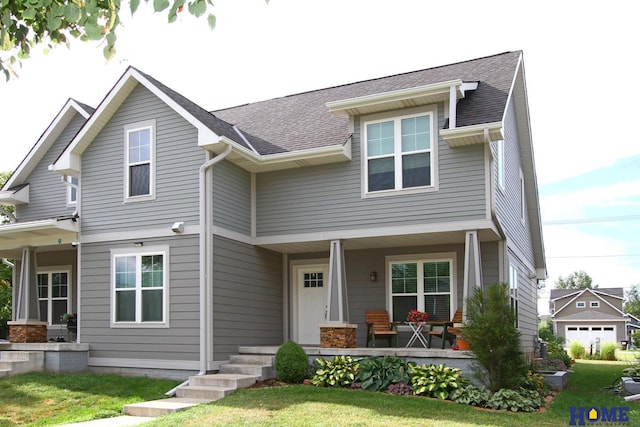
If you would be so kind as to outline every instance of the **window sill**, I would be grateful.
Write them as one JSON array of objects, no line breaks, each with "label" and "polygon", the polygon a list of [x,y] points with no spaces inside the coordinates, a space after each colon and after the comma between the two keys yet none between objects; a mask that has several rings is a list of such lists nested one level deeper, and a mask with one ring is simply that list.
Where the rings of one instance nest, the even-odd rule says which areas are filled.
[{"label": "window sill", "polygon": [[168,322],[164,323],[157,323],[151,322],[145,323],[123,322],[115,323],[111,322],[110,328],[115,329],[166,329],[170,327]]},{"label": "window sill", "polygon": [[363,193],[362,198],[375,198],[382,197],[397,196],[417,194],[434,192],[438,191],[437,186],[427,186],[425,187],[416,187],[398,190],[383,190],[372,192],[367,192]]}]

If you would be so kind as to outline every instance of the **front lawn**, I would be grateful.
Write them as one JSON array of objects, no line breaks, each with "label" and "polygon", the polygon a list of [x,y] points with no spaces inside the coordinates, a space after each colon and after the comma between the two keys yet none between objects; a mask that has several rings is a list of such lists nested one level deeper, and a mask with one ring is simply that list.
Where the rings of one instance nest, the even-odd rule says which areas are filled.
[{"label": "front lawn", "polygon": [[553,426],[568,426],[570,418],[569,407],[597,407],[630,406],[630,425],[640,425],[640,403],[627,402],[607,388],[619,377],[623,368],[629,366],[628,362],[579,361],[573,367],[574,373],[570,375],[568,388],[556,396],[545,412],[529,413],[512,413],[488,411],[444,401],[412,396],[397,396],[384,393],[332,388],[320,388],[304,385],[242,390],[217,402],[160,418],[144,425],[148,427],[183,426],[221,426],[234,425],[253,426],[276,425],[317,426],[335,425],[346,426],[385,426],[389,425],[418,426],[467,427],[518,425]]},{"label": "front lawn", "polygon": [[118,416],[125,404],[162,398],[165,392],[176,386],[179,382],[168,380],[158,380],[141,377],[126,377],[114,375],[81,374],[73,375],[57,375],[40,372],[35,372],[7,378],[0,379],[0,426],[48,426]]}]

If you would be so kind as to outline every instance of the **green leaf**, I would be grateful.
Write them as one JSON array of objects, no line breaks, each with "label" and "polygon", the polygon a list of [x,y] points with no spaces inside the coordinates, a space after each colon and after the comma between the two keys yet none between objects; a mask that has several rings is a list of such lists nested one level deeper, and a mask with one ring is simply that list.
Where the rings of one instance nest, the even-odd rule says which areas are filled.
[{"label": "green leaf", "polygon": [[37,14],[37,10],[33,8],[27,8],[22,15],[23,19],[30,20],[34,19],[35,18]]},{"label": "green leaf", "polygon": [[137,11],[140,1],[141,0],[130,0],[130,10],[132,15]]},{"label": "green leaf", "polygon": [[161,11],[162,11],[168,7],[169,7],[170,4],[168,0],[154,0],[154,11],[158,12]]},{"label": "green leaf", "polygon": [[207,18],[208,23],[209,25],[209,27],[212,31],[215,27],[216,23],[216,19],[215,15],[211,14],[209,14]]},{"label": "green leaf", "polygon": [[196,1],[189,3],[189,4],[188,8],[190,13],[195,16],[198,17],[202,16],[206,11],[207,6],[205,2],[201,0],[196,0]]},{"label": "green leaf", "polygon": [[91,21],[87,21],[85,25],[85,31],[88,38],[94,40],[98,40],[102,38],[102,26],[96,23]]},{"label": "green leaf", "polygon": [[78,6],[72,2],[71,2],[66,5],[64,12],[64,15],[66,20],[74,23],[79,21],[81,15],[80,14],[80,10]]}]

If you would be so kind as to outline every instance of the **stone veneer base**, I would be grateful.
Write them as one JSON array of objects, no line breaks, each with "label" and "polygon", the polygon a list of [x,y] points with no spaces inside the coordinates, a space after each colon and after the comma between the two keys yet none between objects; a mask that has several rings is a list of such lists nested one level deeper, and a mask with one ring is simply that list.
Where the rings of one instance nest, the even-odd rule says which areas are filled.
[{"label": "stone veneer base", "polygon": [[47,322],[33,321],[10,321],[6,323],[9,327],[9,341],[12,343],[47,343]]},{"label": "stone veneer base", "polygon": [[355,324],[341,323],[329,323],[320,325],[320,348],[356,348],[356,333],[357,325]]}]

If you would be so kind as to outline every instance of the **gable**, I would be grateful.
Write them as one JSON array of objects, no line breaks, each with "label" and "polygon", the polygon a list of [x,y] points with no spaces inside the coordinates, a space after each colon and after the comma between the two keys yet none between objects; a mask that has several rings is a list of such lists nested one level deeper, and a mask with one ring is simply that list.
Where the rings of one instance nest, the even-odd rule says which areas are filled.
[{"label": "gable", "polygon": [[[604,315],[609,315],[618,317],[625,315],[622,311],[622,298],[612,294],[595,289],[586,289],[582,290],[554,290],[564,292],[551,292],[550,295],[555,306],[556,310],[552,317],[557,318],[570,318],[578,316],[578,318],[587,317],[594,312],[601,313],[597,316]],[[617,293],[618,288],[614,288],[613,294]],[[597,303],[597,307],[592,305]],[[578,306],[583,303],[582,307]]]}]

